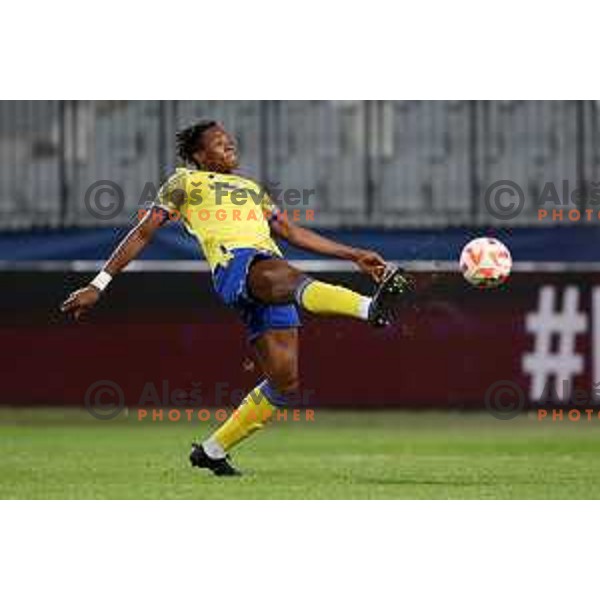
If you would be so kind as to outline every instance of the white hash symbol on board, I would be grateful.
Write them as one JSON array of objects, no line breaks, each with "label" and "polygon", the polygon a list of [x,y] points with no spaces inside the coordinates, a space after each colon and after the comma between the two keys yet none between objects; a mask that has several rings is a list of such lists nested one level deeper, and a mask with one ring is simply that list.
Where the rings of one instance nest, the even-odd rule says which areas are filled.
[{"label": "white hash symbol on board", "polygon": [[[576,349],[577,336],[588,332],[588,316],[579,310],[579,289],[574,286],[567,287],[561,297],[557,299],[557,289],[553,286],[543,286],[540,290],[537,309],[527,314],[525,322],[527,333],[533,336],[533,351],[523,354],[522,363],[523,371],[530,376],[530,398],[535,401],[543,400],[550,385],[559,401],[568,401],[573,385],[573,378],[584,371],[584,358]],[[597,307],[600,301],[600,288],[595,288],[594,293]]]}]

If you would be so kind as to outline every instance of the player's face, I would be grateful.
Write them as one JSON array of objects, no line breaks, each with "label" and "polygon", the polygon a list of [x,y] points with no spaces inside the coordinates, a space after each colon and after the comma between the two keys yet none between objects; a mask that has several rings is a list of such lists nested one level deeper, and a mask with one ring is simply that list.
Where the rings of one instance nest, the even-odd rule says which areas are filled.
[{"label": "player's face", "polygon": [[235,141],[231,135],[221,126],[215,126],[205,132],[202,139],[202,148],[194,155],[197,161],[207,169],[212,171],[223,172],[230,172],[238,166],[238,159]]}]

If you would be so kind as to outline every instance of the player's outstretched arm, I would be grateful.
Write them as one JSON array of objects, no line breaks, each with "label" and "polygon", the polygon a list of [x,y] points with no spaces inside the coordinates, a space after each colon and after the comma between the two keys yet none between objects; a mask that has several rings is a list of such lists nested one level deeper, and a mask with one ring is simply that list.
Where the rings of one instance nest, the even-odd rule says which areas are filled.
[{"label": "player's outstretched arm", "polygon": [[71,293],[61,306],[61,312],[73,315],[77,321],[98,302],[101,294],[113,277],[125,268],[130,262],[136,258],[152,239],[156,230],[161,226],[162,220],[157,218],[153,211],[148,211],[136,226],[132,229],[118,246],[105,264],[101,272],[86,286]]},{"label": "player's outstretched arm", "polygon": [[298,226],[282,218],[278,218],[271,221],[271,229],[275,235],[284,239],[294,246],[317,253],[342,259],[350,260],[356,263],[360,269],[367,273],[377,281],[381,280],[385,273],[387,265],[384,259],[377,252],[348,246],[334,241],[306,228]]}]

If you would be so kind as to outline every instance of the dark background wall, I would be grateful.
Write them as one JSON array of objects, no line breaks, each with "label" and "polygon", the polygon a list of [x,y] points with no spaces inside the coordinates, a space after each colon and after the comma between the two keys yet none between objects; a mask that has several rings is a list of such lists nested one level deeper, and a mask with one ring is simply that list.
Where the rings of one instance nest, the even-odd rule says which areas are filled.
[{"label": "dark background wall", "polygon": [[[83,325],[66,322],[57,307],[70,290],[89,281],[88,273],[38,272],[0,272],[0,331],[2,372],[0,398],[12,405],[59,404],[82,406],[87,389],[97,381],[110,380],[123,389],[128,405],[139,405],[146,385],[162,390],[166,380],[170,391],[178,388],[188,392],[201,386],[203,405],[235,404],[236,397],[218,397],[217,389],[248,389],[260,376],[251,363],[252,353],[236,315],[221,305],[212,292],[209,275],[200,273],[128,273],[117,280],[95,315]],[[600,276],[593,273],[545,274],[516,273],[505,290],[483,291],[470,288],[457,273],[418,273],[419,309],[407,311],[400,325],[379,332],[362,323],[345,320],[306,317],[301,339],[301,369],[304,389],[309,391],[309,403],[315,406],[365,408],[401,407],[482,408],[487,388],[496,381],[512,379],[528,394],[531,382],[523,367],[523,356],[535,346],[525,327],[526,314],[536,311],[541,285],[555,289],[558,303],[568,285],[577,288],[580,308],[590,325],[576,340],[576,350],[586,357],[584,371],[574,381],[578,387],[589,389],[592,379],[592,289],[600,285]],[[371,286],[362,275],[346,273],[322,273],[321,278],[344,283],[367,293]]]}]

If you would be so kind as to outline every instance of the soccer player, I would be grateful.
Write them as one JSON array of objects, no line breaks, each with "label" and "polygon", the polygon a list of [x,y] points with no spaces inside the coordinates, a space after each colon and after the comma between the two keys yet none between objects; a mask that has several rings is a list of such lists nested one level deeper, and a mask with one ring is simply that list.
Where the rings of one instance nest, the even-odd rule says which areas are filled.
[{"label": "soccer player", "polygon": [[[73,315],[77,320],[96,304],[112,279],[126,267],[149,243],[158,227],[178,214],[190,233],[196,237],[211,268],[214,288],[225,304],[237,310],[245,324],[265,379],[250,392],[236,411],[202,444],[193,443],[190,458],[192,466],[208,469],[218,476],[238,475],[239,471],[231,464],[228,453],[237,444],[262,427],[279,407],[284,407],[292,397],[296,397],[299,386],[298,361],[298,328],[300,324],[297,306],[317,315],[338,315],[362,320],[379,327],[390,324],[402,302],[410,298],[413,288],[411,279],[399,268],[391,269],[377,252],[342,245],[290,222],[271,201],[261,186],[249,179],[235,174],[238,158],[234,140],[221,124],[214,121],[201,121],[177,134],[177,154],[187,164],[186,168],[179,168],[161,188],[155,204],[121,242],[98,275],[87,286],[72,293],[62,305],[62,311]],[[285,239],[294,246],[325,255],[352,261],[378,283],[377,289],[373,297],[365,297],[347,288],[328,284],[312,278],[290,265],[282,255],[273,237]]]}]

